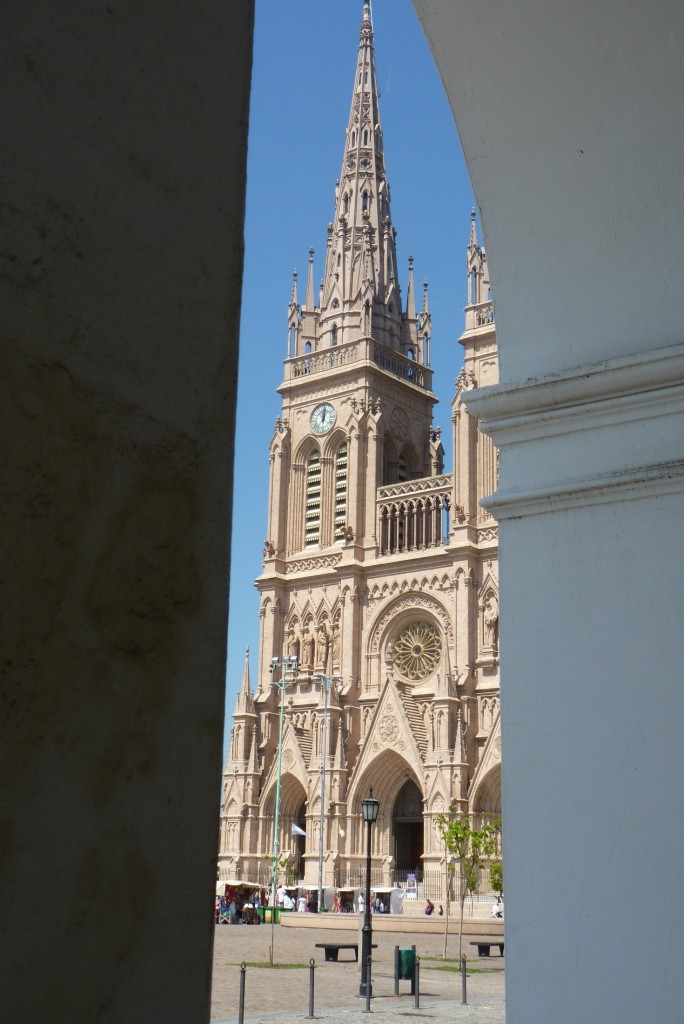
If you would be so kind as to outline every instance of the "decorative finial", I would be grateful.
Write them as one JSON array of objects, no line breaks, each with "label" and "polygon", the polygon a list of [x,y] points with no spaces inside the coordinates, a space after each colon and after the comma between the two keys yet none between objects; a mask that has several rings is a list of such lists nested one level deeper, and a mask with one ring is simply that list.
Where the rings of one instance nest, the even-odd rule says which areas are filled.
[{"label": "decorative finial", "polygon": [[474,207],[473,207],[471,211],[471,218],[474,220],[476,217],[476,211]]},{"label": "decorative finial", "polygon": [[409,267],[411,270],[413,267],[414,261],[414,257],[413,255],[409,255],[408,259]]},{"label": "decorative finial", "polygon": [[309,247],[309,262],[313,262],[314,255],[315,251],[313,247]]}]

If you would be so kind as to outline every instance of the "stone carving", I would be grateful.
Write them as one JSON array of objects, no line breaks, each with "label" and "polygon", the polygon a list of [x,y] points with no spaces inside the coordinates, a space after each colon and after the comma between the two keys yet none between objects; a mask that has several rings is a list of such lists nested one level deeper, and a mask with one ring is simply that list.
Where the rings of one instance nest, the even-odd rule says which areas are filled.
[{"label": "stone carving", "polygon": [[472,371],[467,371],[463,367],[458,376],[456,382],[456,386],[459,391],[469,390],[475,388],[477,384],[475,377]]},{"label": "stone carving", "polygon": [[286,568],[286,574],[330,567],[333,567],[341,561],[341,554],[334,555],[315,557],[304,559],[289,563]]},{"label": "stone carving", "polygon": [[295,759],[293,751],[287,748],[283,753],[282,758],[282,763],[285,768],[290,768],[294,765]]},{"label": "stone carving", "polygon": [[287,651],[289,656],[296,657],[299,661],[300,649],[300,642],[293,630],[288,633],[288,640]]},{"label": "stone carving", "polygon": [[442,651],[441,638],[433,625],[424,621],[415,621],[400,631],[393,642],[394,669],[400,677],[408,681],[422,681],[430,676],[438,666]]},{"label": "stone carving", "polygon": [[395,484],[385,485],[377,489],[378,499],[402,497],[410,495],[415,496],[425,494],[432,494],[436,491],[449,493],[452,485],[452,474],[442,474],[438,476],[422,478]]},{"label": "stone carving", "polygon": [[497,647],[499,611],[497,599],[493,594],[489,594],[485,600],[483,617],[484,629],[484,638],[485,646],[492,648]]},{"label": "stone carving", "polygon": [[332,662],[334,666],[339,665],[340,651],[340,633],[339,628],[336,624],[333,628],[332,647]]},{"label": "stone carving", "polygon": [[396,718],[392,715],[386,714],[381,720],[378,727],[378,735],[387,743],[391,743],[397,739],[399,734],[399,727]]},{"label": "stone carving", "polygon": [[440,619],[443,631],[449,646],[453,646],[454,637],[452,624],[446,611],[438,602],[428,595],[411,592],[395,601],[387,608],[375,627],[372,634],[371,653],[378,653],[381,640],[385,629],[391,620],[395,618],[399,612],[405,609],[414,611],[422,608],[430,611]]},{"label": "stone carving", "polygon": [[400,440],[405,440],[409,434],[409,418],[404,409],[398,407],[393,410],[390,419],[390,424],[395,435]]},{"label": "stone carving", "polygon": [[302,666],[304,670],[312,671],[314,664],[314,655],[315,643],[314,636],[310,633],[305,636],[303,644],[303,653]]},{"label": "stone carving", "polygon": [[327,663],[329,644],[329,636],[324,623],[320,623],[317,631],[316,650],[316,654],[317,664],[321,665],[325,667]]},{"label": "stone carving", "polygon": [[275,554],[275,548],[273,542],[268,539],[267,538],[264,542],[263,557],[273,557]]},{"label": "stone carving", "polygon": [[483,307],[476,312],[476,322],[477,326],[483,326],[488,323],[493,323],[494,321],[493,306],[490,304]]}]

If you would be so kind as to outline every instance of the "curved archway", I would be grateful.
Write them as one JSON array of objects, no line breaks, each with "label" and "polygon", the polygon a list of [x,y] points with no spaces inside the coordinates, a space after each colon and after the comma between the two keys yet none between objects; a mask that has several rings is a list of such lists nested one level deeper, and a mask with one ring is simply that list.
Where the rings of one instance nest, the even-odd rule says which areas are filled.
[{"label": "curved archway", "polygon": [[413,779],[408,778],[402,787],[395,800],[392,815],[392,830],[394,850],[395,868],[396,872],[417,872],[421,868],[424,849],[424,831],[422,809],[422,794]]},{"label": "curved archway", "polygon": [[489,820],[501,817],[501,764],[499,763],[491,768],[482,780],[472,798],[471,803],[474,815],[483,820]]},{"label": "curved archway", "polygon": [[[420,779],[408,761],[394,749],[385,749],[367,765],[358,779],[352,785],[348,798],[349,808],[353,816],[354,836],[353,844],[356,854],[365,853],[365,833],[362,819],[361,802],[372,786],[373,794],[379,802],[378,820],[371,837],[373,857],[389,857],[394,864],[397,854],[397,841],[396,824],[411,826],[411,829],[400,830],[399,841],[401,845],[402,861],[410,858],[411,851],[421,859],[424,851],[424,826],[422,814],[423,797]],[[407,871],[422,865],[419,858],[416,864],[400,870]],[[410,833],[412,840],[406,849],[406,838]]]},{"label": "curved archway", "polygon": [[[296,831],[293,835],[293,825],[307,834],[306,824],[307,794],[303,784],[296,776],[287,771],[281,775],[281,790],[279,824],[279,859],[289,861],[284,873],[290,876],[290,880],[295,881],[303,878],[308,834],[302,835]],[[263,802],[263,815],[268,824],[269,834],[267,838],[268,845],[263,848],[272,849],[275,820],[276,783],[273,782]]]}]

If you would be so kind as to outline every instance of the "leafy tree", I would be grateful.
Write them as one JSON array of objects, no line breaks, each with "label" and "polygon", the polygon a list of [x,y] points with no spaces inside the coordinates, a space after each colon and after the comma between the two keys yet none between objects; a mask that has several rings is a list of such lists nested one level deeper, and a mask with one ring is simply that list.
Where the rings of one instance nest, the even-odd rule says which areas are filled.
[{"label": "leafy tree", "polygon": [[503,867],[501,861],[495,861],[490,864],[489,874],[492,890],[495,891],[501,898],[503,895]]},{"label": "leafy tree", "polygon": [[293,860],[291,856],[287,855],[280,858],[276,861],[276,877],[286,886],[294,884],[295,879],[295,868]]},{"label": "leafy tree", "polygon": [[452,871],[457,866],[459,870],[459,900],[460,904],[459,947],[458,956],[461,960],[464,907],[468,892],[473,890],[477,887],[478,872],[484,865],[485,860],[497,852],[500,825],[498,821],[483,825],[478,829],[473,828],[471,816],[455,811],[452,807],[452,813],[450,817],[440,814],[436,819],[437,830],[446,853],[453,858]]}]

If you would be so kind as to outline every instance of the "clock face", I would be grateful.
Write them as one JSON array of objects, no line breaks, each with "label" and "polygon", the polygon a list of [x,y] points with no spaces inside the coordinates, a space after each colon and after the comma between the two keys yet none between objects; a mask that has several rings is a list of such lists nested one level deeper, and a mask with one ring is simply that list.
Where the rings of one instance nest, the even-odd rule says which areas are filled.
[{"label": "clock face", "polygon": [[311,415],[310,421],[313,432],[319,435],[325,434],[331,430],[334,425],[336,418],[336,413],[333,407],[328,403],[322,403],[316,407]]}]

